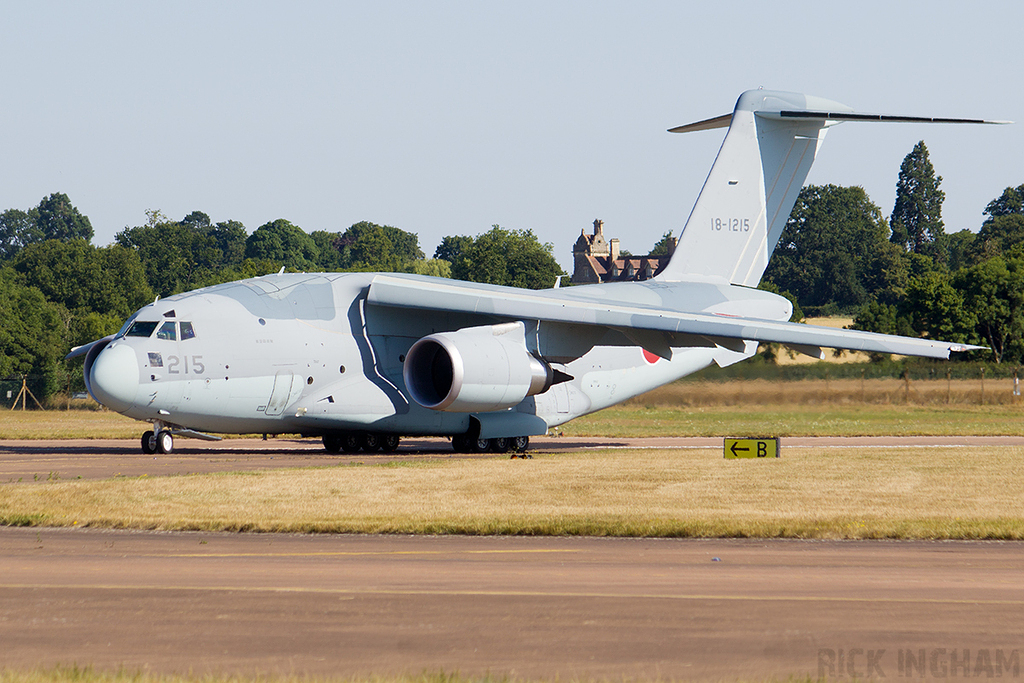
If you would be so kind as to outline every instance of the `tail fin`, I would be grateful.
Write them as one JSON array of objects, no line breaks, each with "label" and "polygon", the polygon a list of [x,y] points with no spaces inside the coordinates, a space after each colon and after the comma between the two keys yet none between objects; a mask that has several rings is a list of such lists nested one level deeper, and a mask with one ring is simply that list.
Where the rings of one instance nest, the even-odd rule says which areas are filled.
[{"label": "tail fin", "polygon": [[659,275],[659,279],[676,280],[693,275],[726,280],[734,284],[756,286],[761,278],[827,130],[834,120],[823,117],[803,117],[811,112],[853,112],[848,106],[795,93],[754,90],[741,94],[732,114],[672,129],[671,132],[686,132],[728,126],[728,131],[719,153],[681,235],[670,262]]},{"label": "tail fin", "polygon": [[752,89],[740,95],[733,113],[675,128],[670,132],[688,132],[729,126],[727,134],[713,166],[682,232],[672,258],[657,278],[670,281],[694,277],[725,280],[733,284],[756,286],[765,270],[828,128],[843,121],[947,123],[1009,123],[1004,121],[896,116],[857,113],[845,105],[820,98],[794,93]]}]

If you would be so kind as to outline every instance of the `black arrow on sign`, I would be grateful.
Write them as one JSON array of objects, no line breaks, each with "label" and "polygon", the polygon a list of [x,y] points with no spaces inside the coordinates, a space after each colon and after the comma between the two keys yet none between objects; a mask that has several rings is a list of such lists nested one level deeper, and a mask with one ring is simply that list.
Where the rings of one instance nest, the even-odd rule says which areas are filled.
[{"label": "black arrow on sign", "polygon": [[738,447],[738,442],[734,441],[730,448],[731,451],[734,457],[738,457],[737,451],[742,451],[746,452],[750,450],[748,447]]}]

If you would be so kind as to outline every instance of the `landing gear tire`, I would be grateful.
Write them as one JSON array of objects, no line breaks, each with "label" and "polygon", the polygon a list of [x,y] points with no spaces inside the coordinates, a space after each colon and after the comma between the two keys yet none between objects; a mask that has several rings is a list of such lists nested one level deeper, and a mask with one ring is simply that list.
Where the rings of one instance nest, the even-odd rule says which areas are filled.
[{"label": "landing gear tire", "polygon": [[343,446],[342,438],[334,434],[327,434],[323,436],[323,444],[327,452],[331,454],[337,454],[342,450]]},{"label": "landing gear tire", "polygon": [[366,432],[362,434],[360,439],[363,450],[367,452],[373,452],[378,450],[381,448],[382,442],[381,436],[375,433]]},{"label": "landing gear tire", "polygon": [[156,436],[153,431],[147,431],[142,435],[141,442],[141,447],[144,454],[153,454],[157,452]]},{"label": "landing gear tire", "polygon": [[156,434],[155,443],[156,441],[156,450],[161,454],[170,454],[173,450],[173,435],[168,431],[161,431]]},{"label": "landing gear tire", "polygon": [[385,453],[394,453],[397,449],[401,438],[397,435],[391,434],[385,434],[380,436],[380,450]]},{"label": "landing gear tire", "polygon": [[469,438],[465,435],[454,435],[451,442],[453,450],[457,453],[465,453],[469,452]]},{"label": "landing gear tire", "polygon": [[511,449],[513,452],[510,459],[522,458],[523,459],[532,459],[532,455],[525,452],[529,446],[529,436],[521,436],[510,439],[511,443]]},{"label": "landing gear tire", "polygon": [[346,433],[340,436],[340,446],[343,451],[347,453],[351,453],[358,452],[362,446],[360,436],[355,433]]},{"label": "landing gear tire", "polygon": [[490,441],[490,450],[496,453],[508,453],[512,446],[512,439],[503,437],[499,437],[488,440]]}]

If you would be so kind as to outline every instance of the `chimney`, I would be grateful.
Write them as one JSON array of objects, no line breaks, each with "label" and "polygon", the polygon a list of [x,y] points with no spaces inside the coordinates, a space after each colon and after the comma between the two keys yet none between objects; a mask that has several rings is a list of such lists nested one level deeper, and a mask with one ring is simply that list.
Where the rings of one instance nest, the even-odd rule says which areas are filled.
[{"label": "chimney", "polygon": [[612,238],[610,241],[610,258],[613,262],[619,258],[620,249],[619,242],[620,242],[618,238]]}]

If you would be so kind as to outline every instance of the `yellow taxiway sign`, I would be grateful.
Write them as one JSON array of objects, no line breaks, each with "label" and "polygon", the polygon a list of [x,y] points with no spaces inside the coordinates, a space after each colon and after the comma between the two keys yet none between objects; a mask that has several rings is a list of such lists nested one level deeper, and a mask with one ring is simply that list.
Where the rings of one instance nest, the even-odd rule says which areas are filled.
[{"label": "yellow taxiway sign", "polygon": [[725,437],[724,442],[724,455],[726,459],[749,458],[780,458],[780,446],[778,437],[752,438],[741,438]]}]

